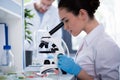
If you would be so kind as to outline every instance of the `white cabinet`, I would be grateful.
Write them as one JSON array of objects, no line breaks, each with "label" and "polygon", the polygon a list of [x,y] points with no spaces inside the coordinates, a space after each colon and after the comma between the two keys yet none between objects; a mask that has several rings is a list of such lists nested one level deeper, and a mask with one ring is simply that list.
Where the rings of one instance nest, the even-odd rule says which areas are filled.
[{"label": "white cabinet", "polygon": [[[22,8],[19,4],[12,0],[0,0],[0,23],[6,23],[8,27],[8,41],[10,46],[11,44],[11,49],[15,57],[15,62],[16,70],[19,71],[20,69],[20,72],[23,68],[23,37],[24,39],[23,33],[24,35],[23,31],[24,33],[23,28],[22,13]],[[2,39],[1,37],[0,39]]]}]

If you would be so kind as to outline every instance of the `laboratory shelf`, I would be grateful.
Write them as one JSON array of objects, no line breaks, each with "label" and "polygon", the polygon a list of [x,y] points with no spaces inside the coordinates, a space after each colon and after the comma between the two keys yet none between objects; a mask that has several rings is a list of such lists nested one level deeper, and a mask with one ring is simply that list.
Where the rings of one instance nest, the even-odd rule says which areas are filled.
[{"label": "laboratory shelf", "polygon": [[4,22],[2,23],[6,22],[7,23],[13,19],[15,20],[18,19],[16,20],[20,19],[21,19],[22,11],[21,6],[16,2],[12,0],[1,0],[0,5],[0,22]]},{"label": "laboratory shelf", "polygon": [[[0,23],[5,23],[8,27],[8,31],[9,41],[8,41],[11,46],[12,51],[15,57],[15,66],[17,71],[20,70],[20,72],[23,68],[23,63],[22,59],[23,61],[23,55],[22,57],[23,51],[23,27],[24,29],[22,19],[23,17],[21,16],[23,16],[21,4],[22,6],[22,0],[20,4],[19,4],[14,0],[0,0]],[[2,39],[1,36],[0,39]]]},{"label": "laboratory shelf", "polygon": [[[0,0],[0,13],[1,11],[15,15],[21,15],[21,9],[20,5],[16,2],[12,0]],[[1,15],[0,14],[0,16],[1,16]]]}]

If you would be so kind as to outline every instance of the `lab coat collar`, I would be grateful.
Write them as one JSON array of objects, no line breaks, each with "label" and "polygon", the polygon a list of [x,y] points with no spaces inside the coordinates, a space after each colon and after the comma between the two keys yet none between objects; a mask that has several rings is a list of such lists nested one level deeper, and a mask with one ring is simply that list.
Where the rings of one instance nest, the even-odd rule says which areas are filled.
[{"label": "lab coat collar", "polygon": [[101,34],[104,30],[104,26],[101,24],[99,24],[96,28],[91,31],[88,35],[86,35],[84,39],[85,39],[85,42],[87,46],[92,43],[92,42],[95,38],[95,37],[100,35],[98,34]]},{"label": "lab coat collar", "polygon": [[[52,4],[49,9],[45,12],[40,26],[44,28],[45,29],[46,29],[50,26],[48,25],[47,25],[51,17],[50,16],[52,13],[52,6],[53,8]],[[45,24],[46,24],[46,25],[45,26]]]}]

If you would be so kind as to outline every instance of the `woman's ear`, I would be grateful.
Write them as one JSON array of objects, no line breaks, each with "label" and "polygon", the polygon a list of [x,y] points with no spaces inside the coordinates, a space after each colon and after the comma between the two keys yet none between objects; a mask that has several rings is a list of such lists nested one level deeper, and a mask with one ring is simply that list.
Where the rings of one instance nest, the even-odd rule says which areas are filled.
[{"label": "woman's ear", "polygon": [[84,21],[86,19],[88,15],[87,16],[87,11],[83,9],[80,9],[79,11],[79,15]]}]

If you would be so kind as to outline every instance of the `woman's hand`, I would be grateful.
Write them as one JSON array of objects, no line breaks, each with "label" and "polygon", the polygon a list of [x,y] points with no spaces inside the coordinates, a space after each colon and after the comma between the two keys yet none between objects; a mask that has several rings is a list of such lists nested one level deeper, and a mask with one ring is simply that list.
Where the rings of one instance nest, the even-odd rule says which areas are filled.
[{"label": "woman's hand", "polygon": [[76,64],[72,58],[68,57],[65,55],[58,55],[58,67],[66,72],[74,75],[77,76],[80,72],[82,68],[77,64]]}]

